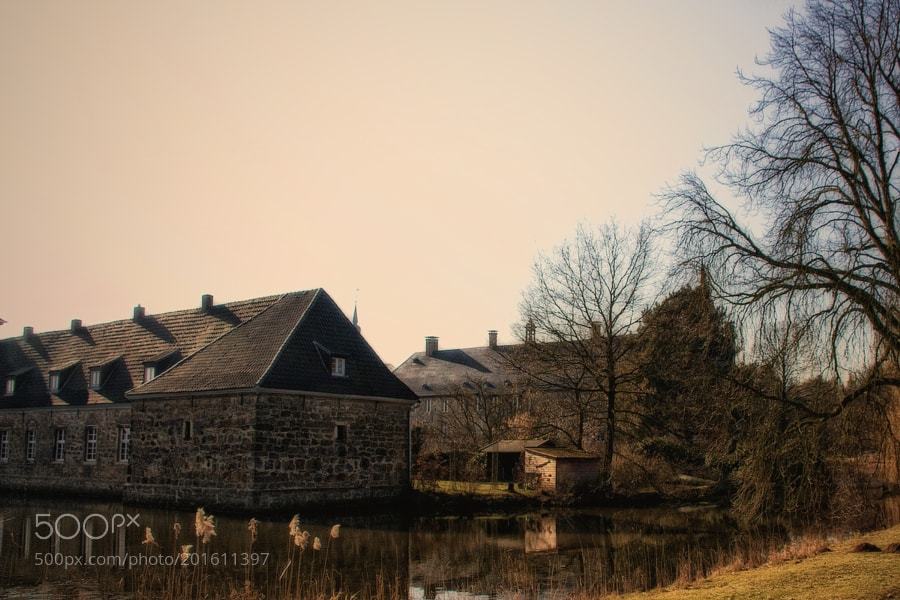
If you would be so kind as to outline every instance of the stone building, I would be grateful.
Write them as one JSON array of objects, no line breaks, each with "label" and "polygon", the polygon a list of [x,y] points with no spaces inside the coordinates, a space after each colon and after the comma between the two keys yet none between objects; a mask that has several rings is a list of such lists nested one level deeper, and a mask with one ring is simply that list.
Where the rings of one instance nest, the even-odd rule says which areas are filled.
[{"label": "stone building", "polygon": [[453,404],[466,397],[475,397],[487,402],[509,401],[513,410],[518,408],[517,400],[522,400],[520,385],[521,374],[512,367],[507,353],[516,346],[499,346],[496,330],[488,331],[488,344],[484,346],[440,350],[438,336],[425,337],[425,349],[410,356],[393,371],[421,400],[412,411],[412,427],[429,425],[440,428]]},{"label": "stone building", "polygon": [[440,350],[437,337],[426,336],[424,351],[413,353],[393,371],[420,398],[411,413],[414,452],[419,461],[433,461],[439,464],[440,476],[453,479],[476,477],[487,467],[479,463],[478,450],[508,434],[508,421],[519,412],[524,412],[528,398],[520,386],[520,376],[510,364],[507,353],[513,346],[499,346],[496,331],[489,331],[487,346]]},{"label": "stone building", "polygon": [[419,476],[455,479],[486,479],[490,481],[518,481],[523,477],[524,447],[533,442],[565,448],[580,448],[591,451],[600,449],[601,432],[598,428],[599,395],[576,359],[570,359],[571,348],[556,342],[536,342],[534,325],[528,323],[524,329],[524,343],[500,344],[495,330],[488,331],[487,345],[467,348],[439,349],[437,336],[426,337],[424,351],[413,354],[393,371],[420,399],[411,414],[414,453]]},{"label": "stone building", "polygon": [[390,372],[326,292],[320,289],[217,305],[206,295],[199,308],[153,315],[136,306],[132,319],[87,326],[74,319],[69,330],[37,334],[27,327],[21,336],[0,341],[0,376],[5,390],[0,402],[0,487],[11,489],[103,494],[130,500],[192,505],[200,503],[241,508],[269,507],[393,496],[407,488],[409,480],[409,409],[417,397]]},{"label": "stone building", "polygon": [[584,487],[595,485],[598,481],[601,469],[601,456],[576,449],[543,447],[531,447],[524,450],[524,466],[526,477],[532,482],[536,489],[550,493],[575,490]]}]

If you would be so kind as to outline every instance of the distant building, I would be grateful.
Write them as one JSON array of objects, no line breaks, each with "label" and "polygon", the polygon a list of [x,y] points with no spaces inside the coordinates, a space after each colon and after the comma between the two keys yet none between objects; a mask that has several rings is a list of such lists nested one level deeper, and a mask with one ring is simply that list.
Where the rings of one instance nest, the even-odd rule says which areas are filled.
[{"label": "distant building", "polygon": [[[500,345],[495,330],[488,331],[488,342],[485,346],[440,350],[437,336],[425,337],[425,350],[412,355],[393,371],[421,399],[411,412],[414,444],[419,459],[423,460],[443,478],[485,478],[491,481],[524,481],[527,477],[527,449],[576,446],[563,432],[564,427],[578,428],[577,422],[546,421],[558,412],[546,409],[572,399],[570,374],[552,367],[535,376],[532,367],[547,369],[547,365],[530,364],[534,344],[549,344],[535,341],[535,326],[526,324],[524,343]],[[578,485],[579,481],[572,464],[584,464],[586,472],[600,463],[583,461],[581,450],[573,450],[572,454],[561,460],[560,472],[565,486]],[[584,441],[596,447],[598,436],[593,423],[581,427]],[[557,458],[546,467],[555,483]],[[564,356],[565,346],[548,343]]]},{"label": "distant building", "polygon": [[517,346],[502,346],[498,344],[496,331],[488,331],[488,345],[480,347],[440,350],[438,337],[426,336],[424,351],[412,354],[393,371],[420,399],[411,412],[412,437],[416,456],[421,459],[428,457],[436,461],[442,478],[491,477],[491,466],[473,463],[481,446],[497,441],[506,427],[507,421],[525,407],[527,400],[519,386],[520,375],[509,362],[508,351]]},{"label": "distant building", "polygon": [[6,488],[110,495],[136,501],[258,508],[393,496],[407,488],[409,475],[409,410],[417,397],[383,363],[325,291],[319,289],[217,305],[205,294],[199,308],[152,315],[137,305],[131,319],[89,326],[76,319],[68,330],[37,334],[28,326],[20,337],[0,340],[0,375],[4,394],[0,399],[0,486]]},{"label": "distant building", "polygon": [[517,385],[522,375],[510,365],[507,351],[516,346],[502,346],[498,344],[496,331],[488,331],[488,342],[487,346],[443,350],[439,349],[439,338],[435,336],[426,336],[424,351],[414,353],[393,371],[421,399],[412,412],[412,427],[428,424],[439,424],[442,415],[447,413],[453,401],[464,395],[483,396],[486,401],[503,396],[520,396]]}]

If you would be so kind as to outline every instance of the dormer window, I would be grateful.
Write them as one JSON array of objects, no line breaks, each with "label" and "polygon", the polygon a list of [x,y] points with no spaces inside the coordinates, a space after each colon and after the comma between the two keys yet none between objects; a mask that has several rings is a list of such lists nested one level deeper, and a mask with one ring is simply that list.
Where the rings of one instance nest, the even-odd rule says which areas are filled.
[{"label": "dormer window", "polygon": [[102,386],[102,368],[98,367],[94,367],[90,369],[90,385],[91,389],[95,390],[99,390]]},{"label": "dormer window", "polygon": [[4,392],[6,396],[10,396],[14,395],[15,391],[16,383],[15,377],[7,377],[5,384],[5,392]]},{"label": "dormer window", "polygon": [[51,394],[59,394],[68,380],[73,368],[81,362],[76,360],[67,363],[57,364],[50,366],[47,386]]},{"label": "dormer window", "polygon": [[332,357],[331,366],[331,372],[332,376],[339,377],[346,377],[346,359],[343,357]]},{"label": "dormer window", "polygon": [[89,365],[89,385],[91,390],[100,390],[109,380],[116,367],[117,363],[122,359],[121,355],[110,357],[100,362]]},{"label": "dormer window", "polygon": [[50,392],[55,394],[59,392],[60,388],[61,377],[59,372],[51,372],[49,378],[49,384]]},{"label": "dormer window", "polygon": [[181,351],[177,347],[171,346],[153,356],[149,357],[143,361],[143,383],[147,383],[153,380],[163,373],[177,361]]}]

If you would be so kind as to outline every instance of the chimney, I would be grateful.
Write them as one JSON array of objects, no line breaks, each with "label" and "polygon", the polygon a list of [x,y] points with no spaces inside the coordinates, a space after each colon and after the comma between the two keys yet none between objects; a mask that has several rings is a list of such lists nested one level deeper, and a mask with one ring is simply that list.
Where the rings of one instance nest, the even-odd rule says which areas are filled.
[{"label": "chimney", "polygon": [[23,338],[27,338],[33,335],[34,334],[34,330],[32,326],[25,326],[23,329]]},{"label": "chimney", "polygon": [[488,330],[488,344],[490,348],[496,350],[498,345],[498,332],[495,330]]},{"label": "chimney", "polygon": [[213,295],[209,294],[203,294],[201,298],[201,310],[208,312],[212,309],[213,305]]},{"label": "chimney", "polygon": [[426,336],[425,341],[425,350],[426,356],[433,356],[438,350],[438,336]]},{"label": "chimney", "polygon": [[145,315],[145,308],[140,305],[136,305],[133,310],[133,320],[136,322],[144,319]]},{"label": "chimney", "polygon": [[82,327],[82,320],[80,319],[72,319],[71,322],[70,327],[70,331],[75,332],[79,331]]}]

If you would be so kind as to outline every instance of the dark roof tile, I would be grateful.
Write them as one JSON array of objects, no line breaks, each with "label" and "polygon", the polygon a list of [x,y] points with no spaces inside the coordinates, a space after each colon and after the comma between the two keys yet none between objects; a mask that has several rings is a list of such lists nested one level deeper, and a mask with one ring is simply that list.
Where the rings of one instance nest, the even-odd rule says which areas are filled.
[{"label": "dark roof tile", "polygon": [[[135,398],[208,391],[265,389],[400,399],[414,401],[416,397],[385,365],[326,292],[322,289],[287,295],[247,323],[235,328],[195,354],[186,358],[160,377],[129,392],[128,396]],[[347,360],[346,376],[333,376],[331,372],[331,357],[341,357]]]},{"label": "dark roof tile", "polygon": [[[53,331],[0,340],[0,378],[6,378],[26,368],[35,368],[26,378],[17,374],[16,393],[10,397],[0,397],[0,408],[61,405],[82,405],[125,401],[125,392],[143,380],[143,363],[176,346],[187,356],[238,325],[250,319],[279,299],[281,294],[214,306],[210,311],[190,309],[150,315],[136,322],[130,319],[86,326],[75,332],[69,330]],[[89,389],[88,367],[118,356],[123,357],[113,368],[100,390]],[[51,396],[48,387],[49,371],[70,369],[60,393]]]}]

